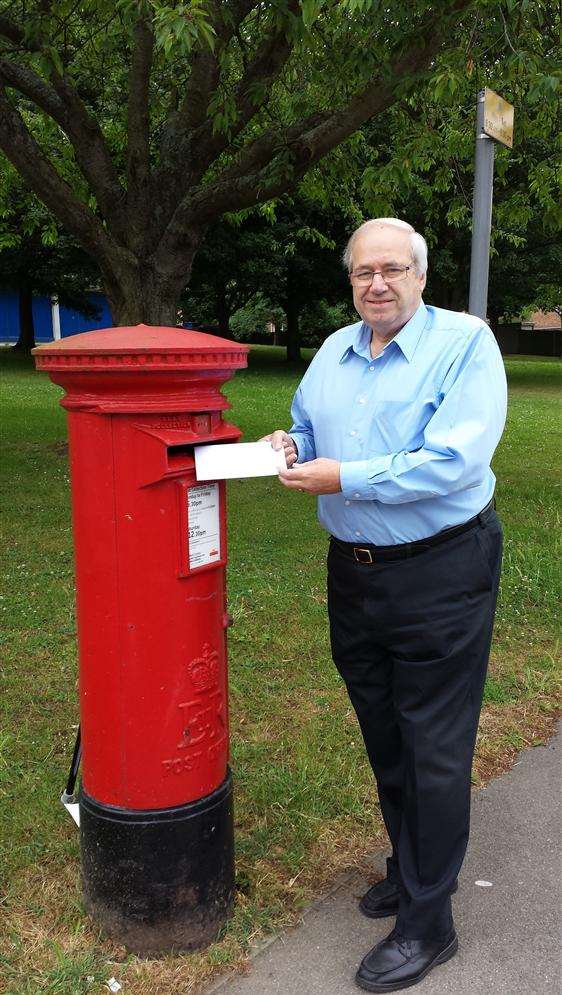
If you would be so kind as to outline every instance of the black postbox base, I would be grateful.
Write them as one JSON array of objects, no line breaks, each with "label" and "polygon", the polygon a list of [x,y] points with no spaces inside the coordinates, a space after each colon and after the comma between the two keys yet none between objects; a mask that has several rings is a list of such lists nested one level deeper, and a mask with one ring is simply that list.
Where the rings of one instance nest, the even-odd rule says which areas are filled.
[{"label": "black postbox base", "polygon": [[232,790],[231,772],[217,790],[199,800],[174,808],[154,810],[128,810],[102,804],[80,791],[80,820],[83,891],[86,909],[109,937],[139,956],[146,957],[172,952],[188,952],[203,948],[216,939],[221,927],[232,912],[235,886]]}]

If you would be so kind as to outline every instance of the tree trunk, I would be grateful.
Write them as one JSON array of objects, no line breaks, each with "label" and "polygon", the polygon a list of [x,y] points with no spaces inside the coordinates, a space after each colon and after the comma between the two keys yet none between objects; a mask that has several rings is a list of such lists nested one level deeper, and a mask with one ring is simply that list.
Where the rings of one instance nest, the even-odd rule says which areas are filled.
[{"label": "tree trunk", "polygon": [[159,326],[175,326],[178,322],[179,301],[183,286],[162,279],[148,278],[143,280],[134,274],[121,274],[118,283],[113,276],[104,280],[107,296],[115,326],[132,326],[140,324]]},{"label": "tree trunk", "polygon": [[216,315],[220,334],[223,338],[231,339],[232,335],[230,329],[229,324],[231,313],[229,305],[224,288],[220,288],[217,294],[216,303],[217,311]]},{"label": "tree trunk", "polygon": [[197,246],[187,255],[183,254],[181,259],[174,259],[168,273],[158,269],[151,258],[142,260],[132,259],[126,264],[120,258],[112,269],[106,268],[102,269],[104,285],[115,326],[133,326],[139,324],[158,326],[175,326],[182,323],[178,316],[181,296],[190,279],[192,264]]},{"label": "tree trunk", "polygon": [[300,309],[297,300],[293,287],[292,270],[292,261],[289,257],[287,261],[287,293],[285,305],[285,311],[287,320],[286,339],[286,345],[287,353],[286,358],[288,362],[299,362],[301,358],[300,344],[299,313]]},{"label": "tree trunk", "polygon": [[29,353],[35,345],[35,336],[32,306],[33,297],[32,290],[26,289],[19,289],[19,335],[18,340],[14,347],[16,350]]},{"label": "tree trunk", "polygon": [[451,304],[451,309],[457,311],[464,311],[468,306],[469,271],[463,267],[460,267],[457,279],[452,289]]},{"label": "tree trunk", "polygon": [[499,325],[499,321],[500,315],[499,310],[495,304],[495,302],[491,302],[488,298],[487,309],[487,320],[490,326],[494,332],[498,332],[497,331]]},{"label": "tree trunk", "polygon": [[455,284],[447,283],[433,279],[432,282],[432,290],[430,296],[424,295],[424,298],[427,299],[436,306],[455,311],[463,311],[467,306],[467,286],[464,273],[460,273],[457,278]]},{"label": "tree trunk", "polygon": [[300,339],[299,326],[299,313],[293,302],[288,303],[286,311],[287,321],[286,338],[287,362],[297,362],[301,361]]}]

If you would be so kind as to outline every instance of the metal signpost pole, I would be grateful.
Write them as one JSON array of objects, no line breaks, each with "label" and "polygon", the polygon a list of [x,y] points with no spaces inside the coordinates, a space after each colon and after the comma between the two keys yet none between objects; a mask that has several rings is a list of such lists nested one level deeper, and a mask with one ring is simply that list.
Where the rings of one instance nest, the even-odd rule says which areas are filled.
[{"label": "metal signpost pole", "polygon": [[484,133],[484,110],[485,90],[478,92],[476,128],[475,163],[475,171],[473,201],[473,218],[469,302],[469,312],[486,321],[489,269],[489,252],[491,228],[494,160],[494,140]]},{"label": "metal signpost pole", "polygon": [[486,321],[487,306],[493,185],[494,153],[494,141],[509,148],[513,146],[514,107],[490,89],[486,88],[478,92],[477,105],[474,193],[473,198],[473,220],[469,304],[469,312]]}]

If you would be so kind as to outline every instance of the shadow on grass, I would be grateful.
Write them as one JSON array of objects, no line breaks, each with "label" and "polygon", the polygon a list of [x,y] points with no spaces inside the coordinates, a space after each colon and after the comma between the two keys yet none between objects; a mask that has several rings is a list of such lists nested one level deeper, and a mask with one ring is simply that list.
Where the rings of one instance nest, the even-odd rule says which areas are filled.
[{"label": "shadow on grass", "polygon": [[273,374],[277,375],[284,371],[304,371],[309,364],[316,350],[307,348],[301,350],[302,356],[301,361],[287,361],[285,348],[281,346],[257,346],[251,345],[248,360],[248,373],[263,375]]},{"label": "shadow on grass", "polygon": [[28,371],[34,369],[35,365],[33,356],[29,353],[16,349],[12,346],[0,347],[0,370],[7,372]]}]

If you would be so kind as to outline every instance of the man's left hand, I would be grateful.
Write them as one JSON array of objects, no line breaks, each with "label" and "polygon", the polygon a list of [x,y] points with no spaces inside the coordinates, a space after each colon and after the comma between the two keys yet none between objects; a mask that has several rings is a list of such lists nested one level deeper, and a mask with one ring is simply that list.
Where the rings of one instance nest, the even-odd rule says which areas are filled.
[{"label": "man's left hand", "polygon": [[287,488],[301,491],[316,495],[337,493],[341,491],[340,476],[340,462],[326,458],[319,458],[300,464],[295,464],[291,469],[280,471],[279,479]]}]

